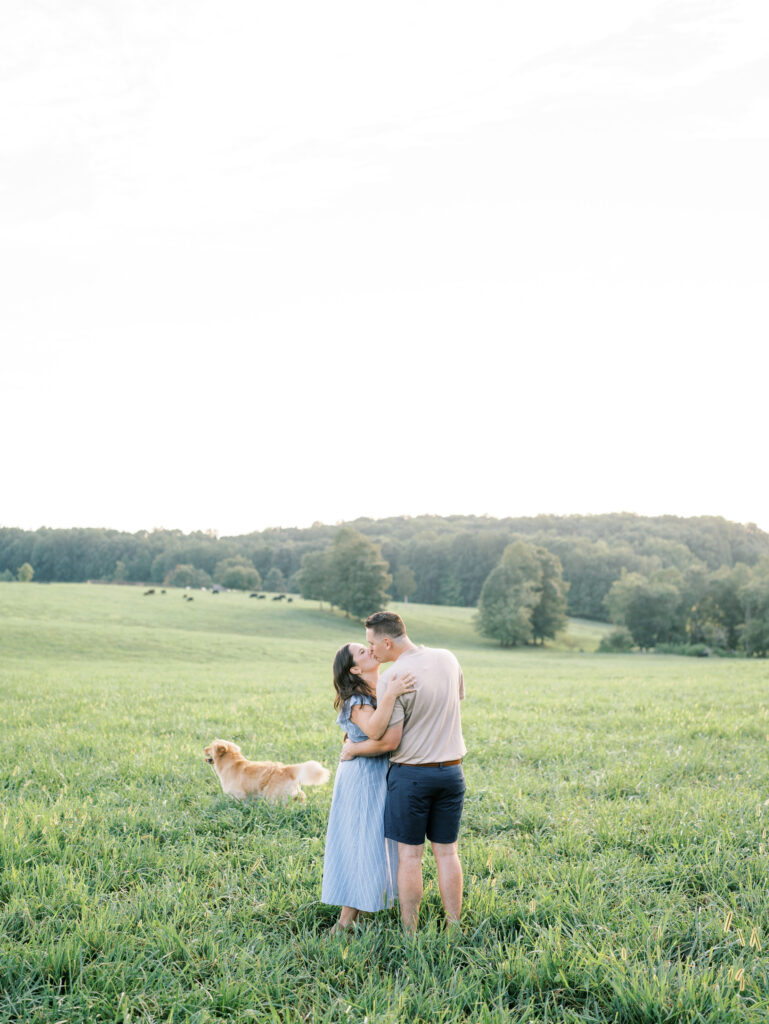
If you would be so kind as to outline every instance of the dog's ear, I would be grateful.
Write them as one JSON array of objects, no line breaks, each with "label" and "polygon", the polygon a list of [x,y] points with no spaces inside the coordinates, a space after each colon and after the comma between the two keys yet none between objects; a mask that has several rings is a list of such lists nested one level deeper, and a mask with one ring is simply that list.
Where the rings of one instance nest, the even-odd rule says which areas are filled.
[{"label": "dog's ear", "polygon": [[215,740],[212,745],[212,751],[215,757],[220,757],[227,753],[229,745],[227,741]]}]

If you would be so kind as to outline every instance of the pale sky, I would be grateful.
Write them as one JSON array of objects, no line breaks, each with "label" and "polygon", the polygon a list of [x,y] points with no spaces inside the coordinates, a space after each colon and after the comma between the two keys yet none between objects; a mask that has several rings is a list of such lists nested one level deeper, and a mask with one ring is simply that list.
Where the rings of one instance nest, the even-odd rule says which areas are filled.
[{"label": "pale sky", "polygon": [[367,516],[635,512],[642,514],[717,515],[769,529],[766,442],[769,300],[769,6],[762,0],[541,0],[537,3],[326,0],[5,0],[0,13],[0,250],[2,490],[0,526],[217,529],[221,535]]}]

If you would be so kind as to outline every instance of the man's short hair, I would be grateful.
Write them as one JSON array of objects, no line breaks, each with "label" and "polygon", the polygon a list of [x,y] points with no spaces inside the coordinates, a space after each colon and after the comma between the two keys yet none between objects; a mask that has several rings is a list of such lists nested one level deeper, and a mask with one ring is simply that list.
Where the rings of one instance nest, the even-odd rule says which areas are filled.
[{"label": "man's short hair", "polygon": [[365,621],[365,627],[371,629],[377,636],[388,636],[392,638],[400,637],[406,635],[406,627],[401,617],[396,613],[384,611],[380,611],[369,616]]}]

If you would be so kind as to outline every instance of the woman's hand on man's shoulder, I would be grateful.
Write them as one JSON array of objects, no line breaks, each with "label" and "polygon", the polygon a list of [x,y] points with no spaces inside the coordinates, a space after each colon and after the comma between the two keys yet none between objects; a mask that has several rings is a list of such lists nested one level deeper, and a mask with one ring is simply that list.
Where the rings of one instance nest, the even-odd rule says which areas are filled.
[{"label": "woman's hand on man's shoulder", "polygon": [[390,679],[387,684],[387,694],[395,693],[396,698],[405,694],[414,692],[416,687],[416,677],[409,672],[404,673],[406,674]]}]

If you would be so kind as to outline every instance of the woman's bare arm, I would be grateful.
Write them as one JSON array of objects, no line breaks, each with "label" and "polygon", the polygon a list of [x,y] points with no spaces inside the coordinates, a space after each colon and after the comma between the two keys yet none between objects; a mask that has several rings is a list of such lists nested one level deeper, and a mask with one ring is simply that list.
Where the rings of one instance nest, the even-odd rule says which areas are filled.
[{"label": "woman's bare arm", "polygon": [[390,680],[384,693],[378,702],[378,706],[375,711],[370,705],[354,705],[351,714],[351,720],[372,740],[380,740],[386,732],[396,699],[403,694],[414,692],[416,679],[411,673],[407,673],[403,676]]}]

